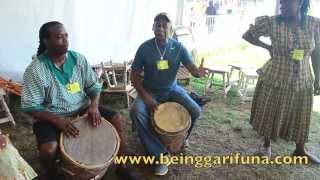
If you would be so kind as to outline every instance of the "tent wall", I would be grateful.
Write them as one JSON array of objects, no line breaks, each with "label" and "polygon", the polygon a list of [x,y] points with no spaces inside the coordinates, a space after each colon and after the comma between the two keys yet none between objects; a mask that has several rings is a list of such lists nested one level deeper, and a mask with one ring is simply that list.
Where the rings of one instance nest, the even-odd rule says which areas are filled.
[{"label": "tent wall", "polygon": [[149,38],[153,37],[152,26],[154,16],[158,13],[164,11],[169,13],[174,20],[176,16],[177,1],[171,0],[93,0],[90,1],[86,0],[1,0],[0,5],[0,20],[1,24],[0,33],[0,75],[14,80],[21,81],[23,71],[31,61],[31,56],[35,54],[38,46],[38,32],[41,25],[46,22],[56,20],[62,22],[65,26],[69,34],[70,48],[79,52],[85,55],[90,63],[94,64],[112,59],[114,61],[120,62],[127,61],[133,58],[136,50],[141,43]]}]

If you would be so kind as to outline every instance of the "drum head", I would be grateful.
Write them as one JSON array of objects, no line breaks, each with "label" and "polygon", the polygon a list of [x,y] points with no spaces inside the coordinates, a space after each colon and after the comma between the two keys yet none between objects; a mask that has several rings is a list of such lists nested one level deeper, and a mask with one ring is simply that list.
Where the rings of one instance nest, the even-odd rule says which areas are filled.
[{"label": "drum head", "polygon": [[181,105],[177,103],[173,102],[169,102],[159,105],[158,107],[154,114],[154,123],[156,127],[165,132],[172,133],[174,133],[182,131],[186,129],[190,124],[191,118],[188,111]]},{"label": "drum head", "polygon": [[102,123],[98,128],[93,127],[87,118],[87,116],[83,117],[80,117],[72,123],[79,129],[80,133],[79,137],[66,137],[62,132],[60,142],[62,152],[66,154],[71,161],[75,162],[79,165],[86,166],[97,166],[102,165],[111,160],[117,153],[119,146],[119,137],[115,129],[109,122],[102,118]]}]

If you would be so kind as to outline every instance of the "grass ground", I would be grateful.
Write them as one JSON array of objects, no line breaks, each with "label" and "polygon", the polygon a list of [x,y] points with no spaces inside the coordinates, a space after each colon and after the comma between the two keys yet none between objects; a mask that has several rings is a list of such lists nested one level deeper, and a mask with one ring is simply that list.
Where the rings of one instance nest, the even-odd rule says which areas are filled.
[{"label": "grass ground", "polygon": [[[208,156],[227,155],[239,153],[243,155],[255,155],[258,146],[261,144],[261,138],[252,129],[249,122],[251,103],[242,104],[237,96],[236,89],[232,88],[229,92],[227,98],[223,98],[222,92],[220,87],[215,87],[209,91],[208,97],[212,100],[203,107],[203,112],[196,125],[190,140],[191,147],[186,150],[183,154],[195,156]],[[219,179],[223,180],[244,179],[282,179],[286,180],[297,179],[320,179],[320,167],[315,165],[256,165],[252,164],[240,165],[215,165],[211,167],[201,167],[197,168],[193,165],[177,165],[171,166],[168,174],[163,177],[156,177],[152,175],[152,168],[144,166],[133,167],[135,172],[139,174],[146,179],[170,179],[174,180],[201,179]],[[0,127],[4,132],[9,133],[12,141],[22,155],[38,173],[42,173],[42,168],[39,163],[39,157],[34,136],[32,132],[31,118],[19,111],[19,98],[12,96],[10,105],[17,123],[16,127]],[[233,63],[256,67],[260,66],[268,59],[268,53],[261,49],[252,47],[244,43],[230,48],[219,49],[208,53],[203,53],[199,55],[198,64],[200,59],[205,58],[205,66],[226,66]],[[132,132],[131,127],[131,122],[128,117],[128,110],[124,108],[123,97],[119,96],[104,96],[100,99],[103,104],[107,104],[119,111],[128,119],[125,126],[125,132],[128,137],[128,151],[132,154],[143,155],[144,151],[136,132]],[[315,97],[315,110],[312,114],[312,120],[310,132],[310,140],[307,146],[310,151],[320,156],[320,105],[319,97]],[[290,155],[294,149],[294,144],[280,140],[272,142],[273,156],[282,155]],[[190,85],[186,87],[189,91],[194,91],[201,95],[204,87],[204,79],[192,79]],[[114,168],[111,167],[103,179],[118,179],[114,174]],[[218,83],[222,82],[221,78],[217,77],[214,79]]]},{"label": "grass ground", "polygon": [[267,51],[261,48],[252,46],[247,43],[243,41],[239,43],[229,47],[221,48],[208,52],[203,52],[199,54],[196,60],[196,62],[198,65],[203,57],[205,59],[204,64],[204,66],[225,65],[232,64],[239,64],[246,65],[250,67],[258,67],[262,65],[268,60],[269,56]]},{"label": "grass ground", "polygon": [[[216,88],[210,94],[211,102],[204,106],[202,115],[198,121],[190,140],[191,147],[185,151],[185,154],[195,156],[207,156],[228,155],[238,153],[245,155],[251,155],[255,154],[257,146],[261,143],[261,138],[254,132],[249,124],[250,110],[250,103],[245,104],[241,103],[235,92],[231,91],[226,99],[222,96],[220,89]],[[286,180],[297,179],[320,179],[320,167],[315,165],[256,165],[248,164],[246,165],[218,165],[207,168],[203,167],[197,168],[193,165],[178,165],[170,166],[169,173],[163,177],[156,177],[152,175],[152,168],[143,166],[134,167],[134,171],[144,177],[144,179],[170,179],[174,180],[199,179],[219,179],[223,180],[236,179],[282,179]],[[35,139],[29,122],[30,118],[17,110],[18,99],[12,97],[11,108],[14,112],[17,123],[17,127],[2,127],[4,131],[10,133],[11,140],[23,156],[38,172],[42,171],[38,159],[38,152],[36,149]],[[308,149],[318,155],[320,155],[320,114],[317,112],[313,112],[310,133],[310,140],[307,144]],[[131,132],[131,121],[128,120],[125,127],[125,131],[128,137],[128,142],[129,152],[135,154],[142,155],[144,151],[136,132]],[[273,155],[290,155],[294,148],[294,144],[279,140],[275,141],[277,142],[272,142]],[[123,108],[122,97],[114,97],[106,96],[101,99],[105,103],[120,111],[128,119],[128,110]],[[203,81],[192,78],[191,85],[187,87],[189,90],[202,92],[203,85]],[[112,167],[103,179],[117,179],[113,172]]]}]

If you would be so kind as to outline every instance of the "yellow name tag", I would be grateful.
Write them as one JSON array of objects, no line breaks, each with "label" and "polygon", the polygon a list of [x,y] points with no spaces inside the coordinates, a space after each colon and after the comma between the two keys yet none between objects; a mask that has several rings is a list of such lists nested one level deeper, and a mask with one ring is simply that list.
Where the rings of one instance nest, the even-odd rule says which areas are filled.
[{"label": "yellow name tag", "polygon": [[169,69],[169,67],[168,60],[160,60],[157,62],[157,66],[158,70],[164,70]]},{"label": "yellow name tag", "polygon": [[70,83],[66,85],[66,87],[69,93],[73,94],[78,92],[82,89],[80,89],[80,84],[77,82],[73,83]]},{"label": "yellow name tag", "polygon": [[296,61],[300,61],[304,59],[304,50],[298,49],[294,49],[292,52],[292,59]]}]

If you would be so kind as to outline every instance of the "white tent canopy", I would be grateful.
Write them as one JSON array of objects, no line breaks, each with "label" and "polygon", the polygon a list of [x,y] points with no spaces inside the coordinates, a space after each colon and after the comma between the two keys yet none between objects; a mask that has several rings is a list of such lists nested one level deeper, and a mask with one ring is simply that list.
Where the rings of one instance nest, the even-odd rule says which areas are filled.
[{"label": "white tent canopy", "polygon": [[[181,23],[183,11],[182,9],[184,0],[79,0],[0,0],[0,20],[1,24],[0,33],[0,76],[18,81],[21,81],[23,72],[26,67],[31,61],[31,57],[36,53],[38,45],[38,32],[41,25],[46,22],[55,20],[64,23],[69,35],[70,49],[75,50],[85,55],[91,64],[96,64],[102,61],[108,61],[111,59],[116,62],[128,61],[134,57],[135,52],[140,44],[153,36],[152,27],[153,19],[156,14],[160,12],[168,12],[175,22]],[[311,14],[320,17],[320,12],[314,8],[320,6],[320,0],[311,0]],[[279,2],[279,0],[271,0],[274,2]],[[268,2],[268,0],[263,1]]]},{"label": "white tent canopy", "polygon": [[38,45],[38,32],[41,25],[46,22],[55,20],[63,23],[69,33],[70,49],[75,50],[85,55],[91,64],[96,64],[102,61],[107,61],[111,59],[116,62],[128,61],[134,57],[135,52],[140,44],[153,36],[152,27],[153,19],[156,14],[164,11],[169,13],[173,19],[176,17],[177,7],[177,1],[171,0],[96,0],[89,1],[84,0],[1,0],[0,5],[0,20],[1,24],[0,33],[0,76],[16,80],[21,81],[23,72],[26,67],[31,61],[31,57],[36,53]]}]

